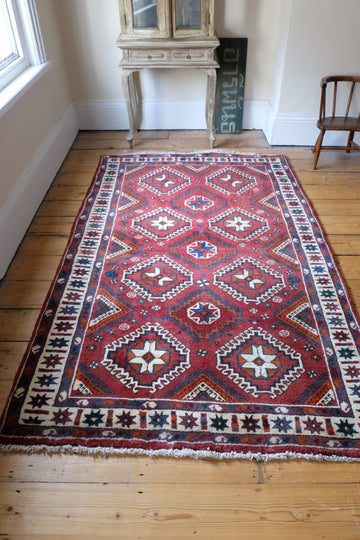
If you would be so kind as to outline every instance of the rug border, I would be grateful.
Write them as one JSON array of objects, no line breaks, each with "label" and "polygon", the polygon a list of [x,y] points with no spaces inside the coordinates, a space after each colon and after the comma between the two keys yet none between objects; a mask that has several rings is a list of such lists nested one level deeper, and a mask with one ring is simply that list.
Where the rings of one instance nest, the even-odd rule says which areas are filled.
[{"label": "rug border", "polygon": [[[26,360],[31,348],[33,340],[35,337],[46,306],[51,295],[54,286],[57,280],[59,271],[60,271],[65,261],[66,255],[70,245],[79,220],[88,197],[93,189],[103,158],[109,156],[105,154],[106,155],[100,155],[96,169],[92,176],[91,181],[85,195],[83,197],[76,215],[74,219],[67,239],[66,244],[57,266],[43,302],[41,306],[32,331],[16,373],[2,411],[0,417],[0,438],[1,436],[1,430],[18,380],[26,363]],[[0,453],[7,445],[0,445]],[[50,189],[55,181],[55,177],[53,182],[49,189]]]}]

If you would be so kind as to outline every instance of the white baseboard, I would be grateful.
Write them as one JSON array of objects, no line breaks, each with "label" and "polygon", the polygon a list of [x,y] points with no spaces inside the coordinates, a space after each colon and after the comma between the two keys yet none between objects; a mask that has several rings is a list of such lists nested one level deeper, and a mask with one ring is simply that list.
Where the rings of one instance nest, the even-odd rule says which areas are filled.
[{"label": "white baseboard", "polygon": [[246,130],[261,130],[265,133],[267,128],[267,124],[271,114],[272,110],[268,102],[264,100],[257,100],[251,101],[246,99],[244,103],[243,122],[243,128]]},{"label": "white baseboard", "polygon": [[285,115],[278,114],[280,115],[274,116],[273,122],[270,122],[269,130],[267,135],[269,143],[273,145],[289,145],[310,146],[314,145],[319,132],[317,125],[317,116],[307,116]]},{"label": "white baseboard", "polygon": [[[143,102],[139,108],[141,112],[140,125],[140,129],[144,130],[193,129],[205,129],[205,103],[201,101],[191,102],[179,102],[155,100],[148,100]],[[129,126],[126,106],[124,100],[83,100],[75,102],[75,109],[77,113],[78,122],[80,130],[127,130]]]},{"label": "white baseboard", "polygon": [[[317,126],[318,116],[283,115],[285,114],[274,115],[270,106],[269,107],[267,126],[263,129],[269,143],[274,146],[314,146],[319,133]],[[340,132],[334,132],[327,131],[325,135],[323,144],[330,146],[342,146],[346,145],[348,134]],[[355,141],[358,141],[357,134],[355,134]]]},{"label": "white baseboard", "polygon": [[[205,101],[173,101],[147,100],[142,102],[140,108],[142,116],[139,128],[145,130],[170,129],[205,129]],[[127,130],[129,126],[125,102],[121,100],[83,100],[75,102],[75,109],[77,113],[79,128],[81,130]],[[271,109],[268,103],[264,101],[246,101],[244,107],[244,129],[263,129]]]},{"label": "white baseboard", "polygon": [[75,112],[72,104],[67,110],[40,148],[19,179],[7,200],[1,208],[0,215],[0,279],[4,276],[19,245],[39,206],[51,184],[63,160],[75,139],[78,129]]},{"label": "white baseboard", "polygon": [[123,100],[79,100],[74,103],[74,108],[76,112],[78,125],[80,130],[125,130],[129,128],[125,103]]},{"label": "white baseboard", "polygon": [[[290,146],[296,145],[305,146],[313,146],[318,135],[317,122],[317,116],[308,116],[276,114],[268,101],[262,100],[246,100],[244,103],[243,128],[248,130],[255,129],[262,130],[271,145]],[[192,102],[180,101],[144,100],[140,108],[142,116],[139,129],[146,130],[152,130],[205,129],[205,103],[201,101]],[[75,103],[75,109],[77,113],[79,130],[127,130],[129,126],[126,108],[124,100],[83,100]],[[326,133],[325,142],[330,145],[343,144],[346,139],[346,135],[337,133]]]}]

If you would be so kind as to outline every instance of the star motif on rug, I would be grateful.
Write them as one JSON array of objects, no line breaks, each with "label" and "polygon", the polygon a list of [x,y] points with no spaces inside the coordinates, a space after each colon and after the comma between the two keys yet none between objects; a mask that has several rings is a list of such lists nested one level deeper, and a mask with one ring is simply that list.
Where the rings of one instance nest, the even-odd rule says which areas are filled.
[{"label": "star motif on rug", "polygon": [[239,217],[232,217],[234,218],[228,220],[224,223],[226,227],[235,229],[237,231],[244,231],[250,227],[251,225],[251,221],[249,220],[244,220],[243,218]]},{"label": "star motif on rug", "polygon": [[198,241],[194,242],[187,247],[187,253],[196,259],[208,259],[215,256],[217,253],[217,248],[212,243],[205,241]]},{"label": "star motif on rug", "polygon": [[272,362],[277,358],[275,354],[268,354],[264,349],[263,345],[251,345],[251,352],[247,353],[245,352],[241,353],[241,357],[246,361],[242,365],[243,369],[248,369],[253,370],[253,375],[256,379],[261,377],[266,378],[270,377],[268,372],[273,371],[278,369],[278,366]]},{"label": "star motif on rug", "polygon": [[187,313],[188,317],[197,323],[202,325],[207,323],[207,325],[211,324],[215,321],[220,318],[221,314],[220,310],[217,307],[210,303],[198,302],[189,308],[188,307]]},{"label": "star motif on rug", "polygon": [[191,208],[196,211],[200,211],[205,210],[214,206],[214,201],[205,197],[201,195],[197,195],[199,196],[194,196],[190,198],[185,201],[185,205],[190,208]]},{"label": "star motif on rug", "polygon": [[163,230],[168,230],[168,229],[173,227],[177,224],[176,220],[172,219],[170,219],[166,216],[160,216],[156,219],[152,220],[149,221],[149,225],[152,227],[156,228],[158,231]]},{"label": "star motif on rug", "polygon": [[128,361],[134,368],[137,372],[142,374],[147,373],[154,374],[165,365],[168,363],[169,352],[167,350],[159,348],[155,341],[144,341],[141,348],[131,348],[129,352]]}]

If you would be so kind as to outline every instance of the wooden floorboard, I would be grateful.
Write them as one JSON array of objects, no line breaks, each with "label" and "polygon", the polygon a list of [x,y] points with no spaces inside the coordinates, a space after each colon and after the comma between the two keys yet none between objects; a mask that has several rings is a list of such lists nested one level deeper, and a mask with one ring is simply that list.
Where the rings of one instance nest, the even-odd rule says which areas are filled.
[{"label": "wooden floorboard", "polygon": [[[56,540],[138,538],[164,539],[168,540],[189,538],[250,540],[254,539],[291,540],[309,539],[354,540],[360,537],[360,464],[295,460],[258,463],[243,460],[225,461],[137,457],[104,457],[84,455],[27,455],[3,454],[0,458],[0,540]],[[0,406],[3,406],[66,245],[71,228],[94,174],[101,154],[128,152],[125,132],[80,132],[38,211],[0,287]],[[356,312],[360,312],[360,153],[321,152],[317,171],[312,171],[312,151],[305,147],[270,147],[260,131],[248,131],[238,136],[219,136],[217,146],[221,150],[287,155],[291,165],[323,228],[345,281]],[[141,132],[135,142],[135,151],[195,151],[208,149],[208,142],[204,131],[164,131],[160,132]]]}]

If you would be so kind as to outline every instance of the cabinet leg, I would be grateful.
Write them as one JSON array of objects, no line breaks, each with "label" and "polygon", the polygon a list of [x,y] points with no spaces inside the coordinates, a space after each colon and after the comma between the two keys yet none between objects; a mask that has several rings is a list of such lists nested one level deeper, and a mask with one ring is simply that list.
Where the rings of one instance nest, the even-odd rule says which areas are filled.
[{"label": "cabinet leg", "polygon": [[129,132],[127,136],[127,140],[131,149],[133,146],[133,139],[136,132],[138,128],[137,123],[138,119],[137,108],[136,92],[134,80],[134,71],[130,70],[122,69],[122,85],[124,96],[125,101],[128,114],[129,124]]},{"label": "cabinet leg", "polygon": [[210,148],[214,147],[215,140],[214,123],[214,112],[216,92],[216,84],[217,76],[216,69],[215,68],[211,69],[205,69],[207,76],[207,81],[206,104],[206,121],[210,144]]},{"label": "cabinet leg", "polygon": [[139,128],[138,111],[138,107],[137,96],[135,80],[134,76],[134,72],[133,71],[130,75],[129,81],[130,89],[130,93],[132,105],[132,109],[134,118],[134,126],[135,132],[137,132]]}]

